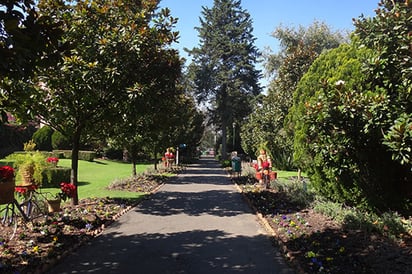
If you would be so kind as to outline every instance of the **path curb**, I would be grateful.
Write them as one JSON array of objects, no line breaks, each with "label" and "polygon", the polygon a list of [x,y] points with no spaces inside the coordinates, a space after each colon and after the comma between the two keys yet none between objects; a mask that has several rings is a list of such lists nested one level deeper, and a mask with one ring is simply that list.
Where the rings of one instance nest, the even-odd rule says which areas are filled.
[{"label": "path curb", "polygon": [[286,260],[293,268],[296,272],[300,274],[304,274],[305,272],[303,268],[295,262],[292,259],[289,254],[289,251],[286,245],[279,239],[277,234],[267,220],[258,210],[244,193],[240,186],[238,184],[234,183],[235,186],[237,190],[242,196],[243,200],[245,201],[255,214],[258,220],[258,221],[261,225],[267,232],[270,236],[271,240],[273,241],[275,245],[279,247],[283,255],[283,256]]}]

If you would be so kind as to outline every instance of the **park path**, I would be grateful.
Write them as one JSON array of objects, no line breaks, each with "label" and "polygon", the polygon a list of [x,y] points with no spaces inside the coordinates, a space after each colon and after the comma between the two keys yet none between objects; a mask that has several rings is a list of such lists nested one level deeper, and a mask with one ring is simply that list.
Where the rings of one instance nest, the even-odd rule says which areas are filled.
[{"label": "park path", "polygon": [[225,173],[213,158],[202,158],[197,164],[191,165],[173,181],[166,184],[152,196],[125,214],[100,235],[65,258],[49,272],[52,273],[92,273],[191,274],[236,273],[259,273],[264,274],[293,273],[274,246],[265,230],[261,227],[255,214],[251,211]]}]

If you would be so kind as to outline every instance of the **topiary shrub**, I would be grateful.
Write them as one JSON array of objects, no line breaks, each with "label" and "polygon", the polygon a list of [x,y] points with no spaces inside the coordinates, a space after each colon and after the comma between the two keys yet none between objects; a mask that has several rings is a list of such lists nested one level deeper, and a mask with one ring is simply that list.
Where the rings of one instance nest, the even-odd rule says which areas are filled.
[{"label": "topiary shrub", "polygon": [[60,150],[71,149],[71,145],[70,140],[61,133],[57,131],[54,131],[51,137],[51,140],[52,148],[56,150]]},{"label": "topiary shrub", "polygon": [[52,139],[53,129],[48,126],[44,126],[40,128],[33,134],[32,139],[36,145],[36,149],[44,151],[51,151],[52,149]]}]

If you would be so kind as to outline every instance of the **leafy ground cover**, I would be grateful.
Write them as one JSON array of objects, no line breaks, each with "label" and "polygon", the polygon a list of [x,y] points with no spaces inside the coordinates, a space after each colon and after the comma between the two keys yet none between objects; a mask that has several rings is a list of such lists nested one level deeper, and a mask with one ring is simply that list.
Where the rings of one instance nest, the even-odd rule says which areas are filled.
[{"label": "leafy ground cover", "polygon": [[[373,222],[368,222],[352,215],[348,215],[340,220],[319,212],[313,207],[302,202],[302,199],[297,199],[298,191],[287,191],[283,188],[273,185],[271,189],[266,190],[259,186],[254,178],[246,177],[232,178],[250,205],[261,218],[262,222],[273,235],[275,244],[279,246],[285,257],[299,273],[412,273],[412,232],[411,219],[378,219]],[[331,207],[324,210],[332,212]]]}]

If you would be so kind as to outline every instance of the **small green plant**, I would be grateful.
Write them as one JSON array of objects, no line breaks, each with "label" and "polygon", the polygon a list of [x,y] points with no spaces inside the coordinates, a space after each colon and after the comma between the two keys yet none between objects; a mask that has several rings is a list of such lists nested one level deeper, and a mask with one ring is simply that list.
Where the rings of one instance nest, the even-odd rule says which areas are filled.
[{"label": "small green plant", "polygon": [[319,199],[315,202],[314,206],[314,210],[317,212],[325,215],[340,223],[344,223],[343,222],[350,211],[346,209],[342,206],[342,204],[334,202],[321,199],[318,197]]},{"label": "small green plant", "polygon": [[229,160],[222,160],[221,162],[221,166],[224,167],[231,167],[231,161]]}]

